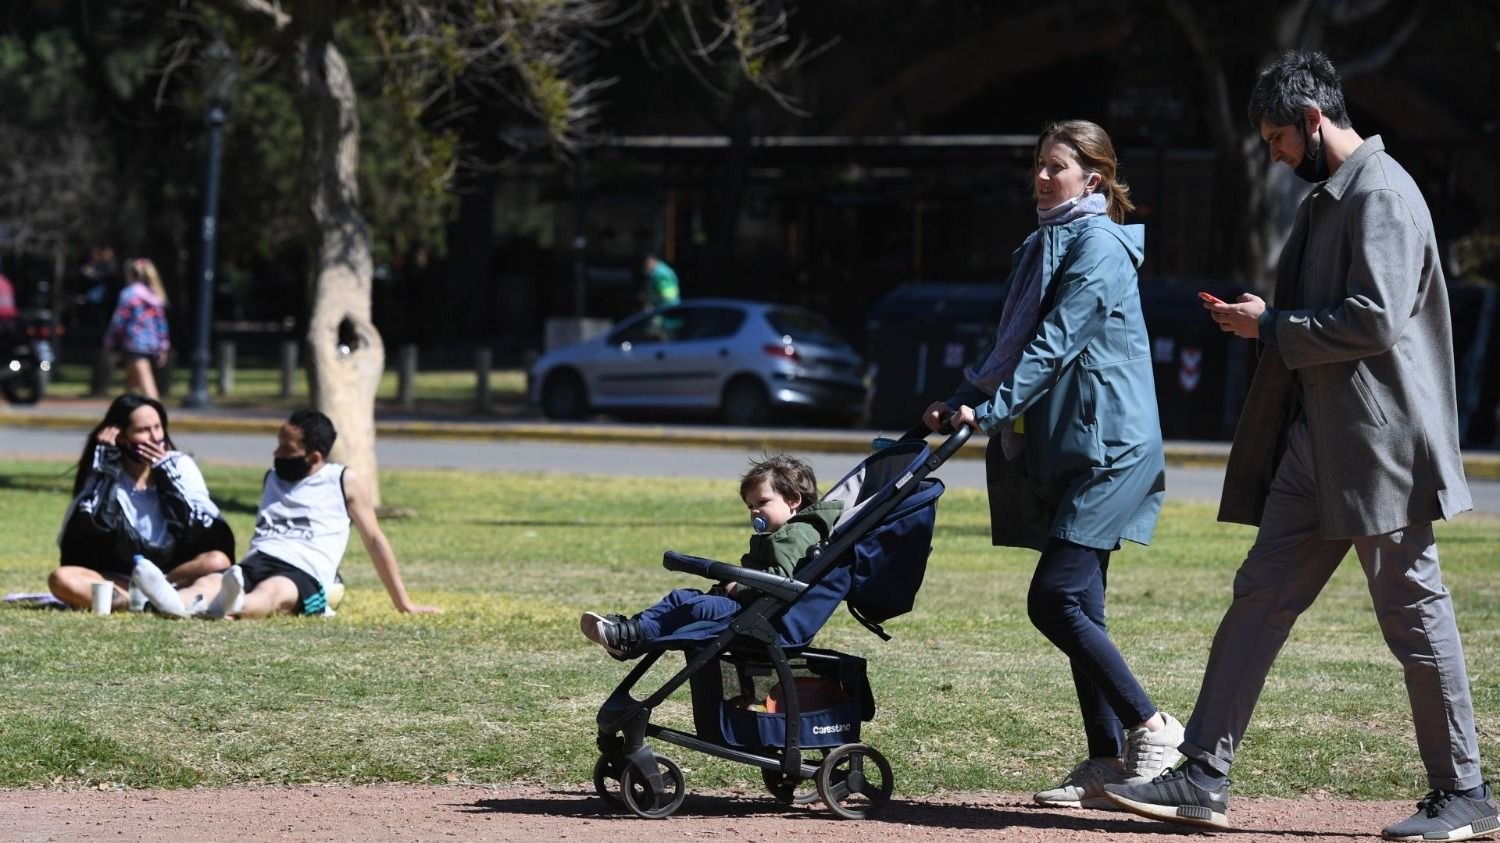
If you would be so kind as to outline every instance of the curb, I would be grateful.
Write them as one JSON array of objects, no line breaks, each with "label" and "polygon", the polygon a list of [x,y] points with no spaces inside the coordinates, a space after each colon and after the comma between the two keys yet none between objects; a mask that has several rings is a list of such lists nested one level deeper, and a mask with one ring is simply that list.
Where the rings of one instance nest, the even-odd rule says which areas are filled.
[{"label": "curb", "polygon": [[[671,444],[686,447],[739,448],[772,452],[783,450],[826,453],[867,453],[876,431],[747,430],[743,429],[706,430],[702,428],[634,425],[624,426],[566,423],[445,421],[377,418],[375,426],[378,436],[473,441],[542,441],[616,445],[635,444]],[[237,416],[190,415],[179,412],[172,417],[172,428],[182,431],[273,436],[283,416],[248,412]],[[1223,469],[1228,458],[1228,443],[1188,443],[1168,441],[1163,445],[1167,464],[1174,467]],[[0,426],[85,431],[96,414],[0,411]],[[1476,480],[1500,480],[1500,453],[1470,453],[1463,454],[1466,476]],[[982,446],[962,449],[955,458],[982,459],[985,450]],[[987,437],[977,436],[975,442],[984,442]]]}]

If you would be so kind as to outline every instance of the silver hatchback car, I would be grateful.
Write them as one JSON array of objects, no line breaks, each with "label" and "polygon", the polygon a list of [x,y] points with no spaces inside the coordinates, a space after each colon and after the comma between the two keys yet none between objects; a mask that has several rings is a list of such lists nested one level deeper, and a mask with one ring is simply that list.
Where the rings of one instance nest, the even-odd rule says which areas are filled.
[{"label": "silver hatchback car", "polygon": [[539,358],[528,373],[530,397],[549,419],[577,419],[591,412],[628,409],[716,411],[724,422],[737,425],[759,425],[787,410],[852,422],[864,412],[867,391],[861,358],[817,312],[796,306],[727,298],[686,300],[680,304],[627,318],[601,337],[552,351]]}]

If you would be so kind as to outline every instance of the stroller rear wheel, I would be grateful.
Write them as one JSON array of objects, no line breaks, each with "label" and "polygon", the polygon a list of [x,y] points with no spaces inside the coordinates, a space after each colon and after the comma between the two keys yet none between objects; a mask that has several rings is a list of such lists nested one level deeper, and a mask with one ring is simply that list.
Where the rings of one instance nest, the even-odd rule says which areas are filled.
[{"label": "stroller rear wheel", "polygon": [[626,805],[619,795],[615,792],[617,788],[623,789],[622,775],[620,767],[622,762],[601,755],[595,765],[593,773],[593,782],[597,794],[612,810],[626,810]]},{"label": "stroller rear wheel", "polygon": [[824,802],[838,816],[845,819],[862,819],[876,812],[888,801],[893,789],[892,767],[880,752],[865,744],[846,744],[838,747],[828,754],[819,768],[816,780],[817,790]]},{"label": "stroller rear wheel", "polygon": [[626,807],[633,813],[642,818],[665,818],[675,812],[685,800],[685,779],[679,766],[668,757],[655,755],[663,783],[663,790],[659,793],[654,792],[649,781],[645,779],[633,765],[625,764],[621,779],[621,792]]}]

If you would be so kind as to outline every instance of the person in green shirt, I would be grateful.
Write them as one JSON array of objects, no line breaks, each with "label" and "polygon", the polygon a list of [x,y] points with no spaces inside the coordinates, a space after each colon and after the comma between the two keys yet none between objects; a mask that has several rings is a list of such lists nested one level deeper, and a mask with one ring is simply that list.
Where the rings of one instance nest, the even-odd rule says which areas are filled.
[{"label": "person in green shirt", "polygon": [[645,305],[650,309],[654,309],[676,305],[681,300],[678,276],[672,267],[649,251],[645,256],[643,266],[645,278],[645,285],[642,298]]}]

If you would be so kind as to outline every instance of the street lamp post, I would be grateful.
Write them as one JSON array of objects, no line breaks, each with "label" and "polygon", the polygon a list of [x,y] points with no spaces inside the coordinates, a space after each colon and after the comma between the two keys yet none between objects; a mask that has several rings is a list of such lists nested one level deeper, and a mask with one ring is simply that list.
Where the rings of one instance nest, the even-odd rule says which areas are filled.
[{"label": "street lamp post", "polygon": [[228,46],[217,39],[206,51],[204,59],[210,107],[206,116],[207,150],[198,287],[197,319],[192,360],[193,366],[190,390],[184,401],[184,407],[195,408],[209,407],[212,402],[207,388],[211,336],[221,149],[220,137],[225,118],[225,110],[234,80],[233,56]]}]

